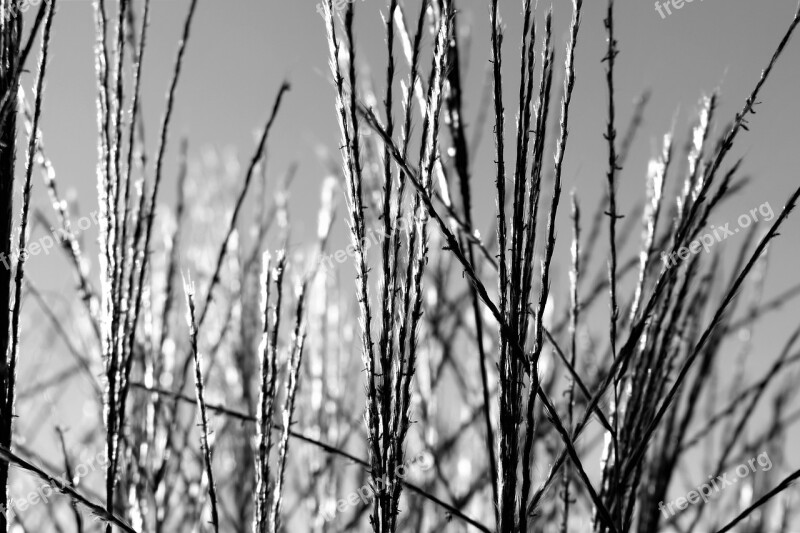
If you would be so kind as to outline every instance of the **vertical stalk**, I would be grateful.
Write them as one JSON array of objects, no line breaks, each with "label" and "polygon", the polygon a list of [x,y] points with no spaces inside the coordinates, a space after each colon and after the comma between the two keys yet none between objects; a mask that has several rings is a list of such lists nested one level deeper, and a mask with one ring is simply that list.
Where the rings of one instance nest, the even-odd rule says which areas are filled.
[{"label": "vertical stalk", "polygon": [[[21,24],[21,14],[16,17],[8,19],[4,16],[0,16],[0,95],[9,94],[9,111],[0,125],[0,303],[6,311],[10,308],[11,301],[10,286],[12,273],[11,245],[16,133],[16,92],[18,84],[15,75],[19,50],[19,39]],[[7,311],[0,314],[0,353],[4,354],[0,366],[0,401],[5,405],[7,393],[8,374],[6,356],[10,341],[10,315]],[[7,485],[8,479],[8,463],[0,461],[0,509],[6,510],[8,501]],[[4,422],[0,431],[0,444],[8,448],[11,440],[10,427],[7,433]],[[0,512],[0,531],[5,532],[8,526],[5,514]],[[10,0],[0,0],[0,11],[4,15],[10,7]]]}]

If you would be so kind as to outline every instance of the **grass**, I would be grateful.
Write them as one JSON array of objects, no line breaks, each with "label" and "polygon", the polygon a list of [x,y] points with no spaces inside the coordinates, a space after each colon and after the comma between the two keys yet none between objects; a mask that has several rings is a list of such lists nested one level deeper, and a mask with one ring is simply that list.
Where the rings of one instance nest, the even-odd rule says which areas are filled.
[{"label": "grass", "polygon": [[[339,127],[339,160],[323,187],[317,239],[306,256],[288,251],[292,227],[287,194],[294,168],[268,199],[269,140],[293,117],[289,82],[281,83],[242,175],[226,164],[194,163],[186,138],[176,144],[172,130],[185,58],[193,52],[193,18],[204,2],[189,1],[170,78],[153,163],[148,162],[141,109],[143,67],[152,59],[147,40],[151,2],[95,0],[98,206],[100,214],[99,273],[90,275],[41,132],[51,31],[58,31],[55,2],[40,8],[23,47],[21,16],[2,23],[0,86],[0,252],[11,258],[13,238],[23,252],[29,240],[32,177],[38,167],[64,239],[64,252],[77,280],[74,306],[87,312],[73,321],[59,314],[26,273],[24,252],[13,266],[0,266],[0,298],[8,307],[0,342],[7,354],[1,375],[0,507],[0,530],[25,531],[355,531],[591,531],[608,533],[791,531],[797,524],[789,432],[795,421],[796,329],[761,375],[749,376],[742,369],[755,354],[744,339],[773,312],[795,302],[797,286],[763,302],[769,249],[792,238],[778,239],[800,196],[797,188],[763,234],[749,229],[728,269],[720,246],[670,268],[659,257],[691,245],[724,203],[743,191],[746,181],[732,154],[800,20],[800,5],[740,111],[729,121],[720,116],[718,92],[703,98],[685,149],[672,127],[651,161],[639,208],[624,205],[619,179],[650,97],[642,95],[625,130],[619,132],[617,69],[630,43],[617,41],[614,0],[605,3],[605,81],[579,78],[575,58],[592,44],[583,39],[584,2],[573,0],[566,46],[555,43],[552,12],[524,0],[517,56],[510,52],[498,0],[488,0],[490,72],[476,125],[464,123],[467,49],[455,0],[423,0],[413,12],[399,0],[386,0],[383,24],[386,45],[383,94],[377,94],[364,70],[354,3],[322,2],[333,116]],[[14,426],[16,400],[24,400],[15,370],[27,357],[27,294],[33,296],[50,326],[45,328],[76,359],[74,374],[92,382],[89,392],[101,414],[90,427],[52,433],[54,457],[34,453]],[[580,150],[570,134],[574,88],[584,82],[604,91],[606,162],[598,162],[606,195],[586,217],[587,199],[571,193],[571,227],[558,228],[565,159]],[[775,465],[670,519],[660,505],[697,480],[680,476],[687,467],[713,478],[767,451]],[[492,130],[495,221],[487,234],[475,228],[476,159],[487,130]],[[65,497],[20,509],[17,483],[32,475]],[[173,150],[178,152],[177,201],[171,223],[161,224],[160,191],[173,178],[166,169]],[[33,105],[15,98],[27,56],[41,32]],[[82,476],[75,446],[104,450],[108,461],[101,480]],[[332,253],[352,256],[355,271],[324,272],[316,259]],[[14,181],[18,121],[27,124],[24,179]],[[519,71],[514,120],[506,120],[508,68]],[[346,221],[350,241],[345,250],[328,250],[335,221]],[[404,467],[417,450],[431,455],[433,468],[423,473]],[[13,228],[14,188],[21,184],[20,227]],[[559,257],[557,243],[569,234],[570,257]],[[179,296],[179,276],[199,281],[184,283],[185,301]],[[58,391],[61,378],[35,386]],[[367,485],[373,496],[356,498],[355,489]],[[566,287],[558,287],[560,268],[569,273]],[[731,377],[730,350],[740,351]],[[601,226],[607,229],[608,243],[598,244]],[[175,319],[185,306],[186,325]]]}]

